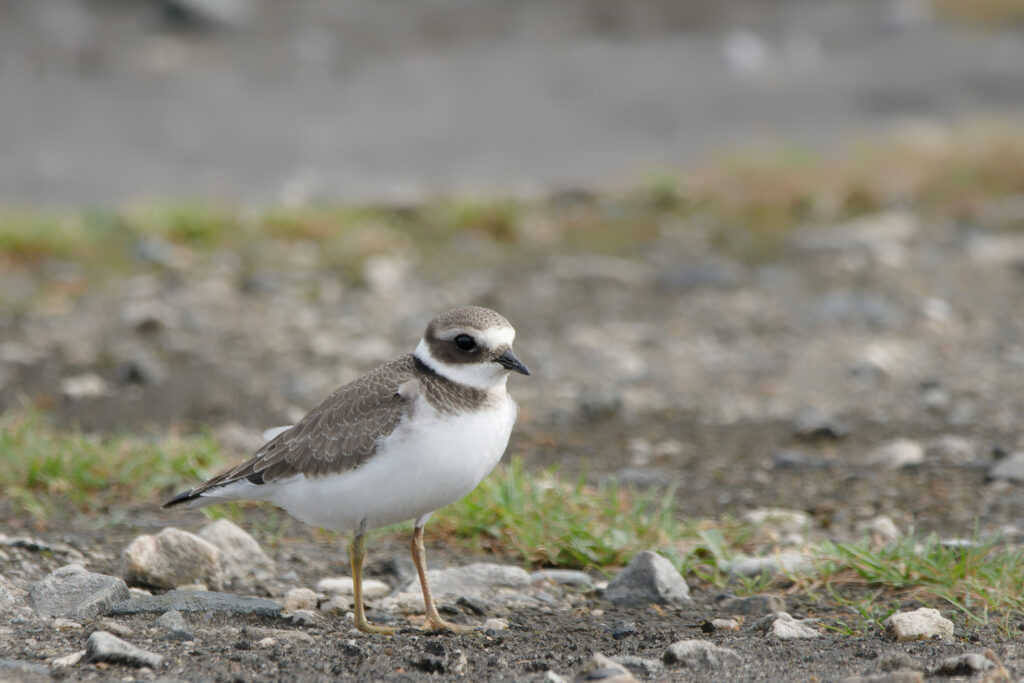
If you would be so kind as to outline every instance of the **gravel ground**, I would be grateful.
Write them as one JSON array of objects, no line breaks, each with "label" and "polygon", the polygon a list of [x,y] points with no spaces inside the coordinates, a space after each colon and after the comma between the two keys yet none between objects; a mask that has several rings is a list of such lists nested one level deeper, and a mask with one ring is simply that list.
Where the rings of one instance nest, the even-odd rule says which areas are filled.
[{"label": "gravel ground", "polygon": [[[444,266],[411,242],[368,260],[357,275],[340,271],[309,244],[273,244],[271,257],[142,245],[131,275],[109,274],[99,282],[69,262],[13,267],[2,272],[6,312],[0,319],[0,403],[6,410],[26,400],[90,431],[209,427],[240,458],[263,428],[292,420],[340,382],[413,347],[429,317],[455,303],[476,302],[503,311],[518,328],[517,352],[535,373],[511,384],[523,410],[510,449],[532,465],[559,464],[565,470],[644,485],[674,483],[683,515],[714,518],[777,505],[806,512],[811,538],[852,538],[877,515],[888,515],[898,528],[962,538],[999,531],[1020,534],[1024,501],[1010,454],[1023,446],[1018,420],[1024,409],[1024,322],[1019,309],[1024,242],[1022,235],[898,213],[877,214],[845,225],[795,231],[782,252],[742,261],[715,246],[699,226],[666,219],[654,233],[611,256],[562,248],[542,226],[531,226],[514,246],[468,232],[452,245]],[[311,626],[265,617],[198,616],[195,642],[162,641],[147,629],[155,615],[118,618],[135,644],[168,657],[168,668],[152,676],[303,680],[336,677],[393,679],[542,680],[548,668],[572,679],[593,652],[659,658],[671,642],[706,637],[737,652],[741,661],[717,673],[741,680],[835,680],[907,661],[886,656],[906,652],[920,671],[934,672],[944,656],[991,649],[1016,676],[1024,672],[1016,638],[994,626],[972,626],[954,612],[955,637],[945,642],[893,644],[876,629],[824,629],[814,642],[772,640],[747,621],[738,632],[703,633],[702,622],[729,614],[715,600],[719,592],[690,576],[695,605],[662,609],[614,607],[595,594],[511,611],[507,632],[433,637],[406,630],[390,640],[350,634],[340,616]],[[69,542],[83,554],[91,570],[123,575],[119,555],[132,536],[171,524],[196,529],[202,518],[161,513],[153,501],[126,501],[123,510],[71,517],[58,528],[36,528],[8,511],[0,529],[42,539],[43,549],[5,549],[0,562],[9,583],[22,589],[68,559],[44,543]],[[348,573],[336,543],[266,513],[257,513],[245,524],[267,543],[291,586],[311,586],[322,576]],[[42,665],[81,649],[96,620],[63,631],[27,618],[0,625],[0,658]],[[785,597],[791,614],[857,623],[847,608],[797,593]],[[370,546],[371,574],[385,579],[407,541],[387,538]],[[434,568],[505,559],[440,544],[430,548]],[[55,676],[117,678],[139,674],[119,665],[88,664]],[[313,643],[282,638],[270,650],[255,648],[259,627],[310,633]],[[708,670],[678,667],[636,675],[653,680],[707,680]],[[3,676],[47,678],[51,670],[4,668]],[[616,624],[630,622],[636,631],[615,637]]]}]

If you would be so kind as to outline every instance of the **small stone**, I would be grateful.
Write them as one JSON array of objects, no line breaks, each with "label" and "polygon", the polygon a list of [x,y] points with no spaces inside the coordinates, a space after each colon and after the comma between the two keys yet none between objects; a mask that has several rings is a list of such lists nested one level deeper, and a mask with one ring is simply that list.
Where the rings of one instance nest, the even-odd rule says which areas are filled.
[{"label": "small stone", "polygon": [[125,326],[142,333],[153,333],[165,329],[177,327],[180,321],[180,316],[177,310],[158,299],[149,298],[145,299],[133,299],[124,304],[121,311],[121,321]]},{"label": "small stone", "polygon": [[165,629],[169,631],[188,631],[188,626],[182,614],[179,610],[169,610],[161,615],[154,623],[154,626]]},{"label": "small stone", "polygon": [[460,596],[456,601],[456,605],[469,613],[479,616],[484,616],[500,610],[502,607],[495,602],[478,596]]},{"label": "small stone", "polygon": [[46,618],[59,616],[78,621],[90,619],[105,611],[109,607],[128,598],[129,592],[125,582],[119,578],[87,571],[80,564],[68,564],[50,573],[47,577],[33,584],[29,589],[30,604],[38,616]]},{"label": "small stone", "polygon": [[295,612],[301,610],[315,610],[317,607],[317,595],[313,590],[299,587],[289,590],[285,596],[284,601],[284,608],[286,612]]},{"label": "small stone", "polygon": [[613,624],[610,630],[611,634],[615,639],[619,639],[634,635],[637,633],[636,623],[631,621],[620,621]]},{"label": "small stone", "polygon": [[867,464],[895,470],[900,468],[918,465],[925,461],[924,447],[918,442],[910,439],[901,438],[885,443],[871,451],[867,457]]},{"label": "small stone", "polygon": [[653,658],[647,658],[629,655],[620,655],[609,658],[614,662],[626,667],[629,671],[635,675],[640,675],[646,678],[653,678],[664,673],[665,668],[661,661]]},{"label": "small stone", "polygon": [[946,658],[941,661],[938,668],[938,673],[949,676],[970,676],[993,668],[997,665],[981,653],[968,653],[960,655]]},{"label": "small stone", "polygon": [[275,563],[270,559],[251,535],[229,520],[221,519],[206,526],[198,532],[198,536],[220,549],[220,558],[226,584],[237,588],[248,587],[255,581],[263,581],[273,576],[276,572]]},{"label": "small stone", "polygon": [[106,381],[94,372],[63,378],[60,384],[60,391],[63,396],[72,400],[79,400],[87,398],[94,398],[107,395],[109,391]]},{"label": "small stone", "polygon": [[772,455],[772,465],[775,469],[784,470],[822,470],[831,468],[834,464],[833,460],[820,458],[812,458],[799,451],[793,450],[780,450]]},{"label": "small stone", "polygon": [[772,544],[801,545],[810,524],[810,517],[803,511],[780,508],[764,508],[749,511],[741,517],[742,521],[757,527],[757,535]]},{"label": "small stone", "polygon": [[484,622],[483,627],[484,631],[488,630],[501,631],[506,630],[510,627],[506,620],[499,618],[489,618]]},{"label": "small stone", "polygon": [[351,602],[343,596],[335,596],[323,602],[320,606],[320,611],[324,616],[335,617],[347,613],[351,608]]},{"label": "small stone", "polygon": [[883,546],[890,545],[898,541],[902,535],[895,523],[888,515],[879,515],[866,523],[862,528],[870,534],[872,541],[876,546]]},{"label": "small stone", "polygon": [[729,665],[738,664],[742,661],[740,655],[734,650],[718,646],[708,641],[692,639],[678,641],[669,646],[663,655],[664,664],[692,667],[703,667],[718,668]]},{"label": "small stone", "polygon": [[603,597],[619,606],[643,606],[651,603],[680,605],[692,603],[687,583],[669,560],[651,551],[642,551],[636,555],[624,569],[612,580],[603,592]]},{"label": "small stone", "polygon": [[826,415],[818,410],[809,408],[802,411],[795,418],[793,427],[794,435],[798,438],[805,440],[835,440],[842,439],[850,433],[850,428],[846,423],[835,418]]},{"label": "small stone", "polygon": [[725,569],[731,574],[741,576],[759,576],[764,574],[773,575],[802,572],[807,572],[815,568],[812,559],[803,553],[778,553],[772,556],[736,560],[727,564]]},{"label": "small stone", "polygon": [[103,619],[95,624],[95,630],[101,630],[109,632],[121,638],[130,638],[133,634],[133,630],[128,626],[112,620],[110,619]]},{"label": "small stone", "polygon": [[536,571],[530,574],[530,580],[534,585],[548,583],[564,586],[568,586],[585,591],[589,591],[595,588],[594,580],[589,575],[584,572],[576,570],[567,570],[547,569]]},{"label": "small stone", "polygon": [[[353,580],[349,577],[327,577],[322,579],[317,583],[316,590],[327,595],[344,595],[349,596],[353,595]],[[362,586],[364,599],[371,600],[383,597],[391,592],[391,588],[384,582],[372,579],[364,579]]]},{"label": "small stone", "polygon": [[728,595],[719,596],[716,600],[719,609],[726,614],[748,616],[761,616],[786,611],[785,599],[780,596],[768,594],[759,594],[742,597],[735,597]]},{"label": "small stone", "polygon": [[943,617],[938,610],[931,608],[922,608],[909,612],[897,612],[885,620],[886,635],[891,639],[900,642],[928,639],[937,637],[944,638],[952,638],[954,631],[954,626],[953,622]]},{"label": "small stone", "polygon": [[575,680],[577,683],[593,681],[600,681],[604,683],[636,683],[636,679],[630,671],[624,666],[599,653],[595,653]]},{"label": "small stone", "polygon": [[104,662],[156,669],[162,666],[165,658],[160,655],[141,649],[105,631],[94,631],[87,641],[84,660],[92,662]]},{"label": "small stone", "polygon": [[272,647],[276,644],[276,640],[271,637],[266,637],[256,642],[256,647],[260,649],[267,649]]},{"label": "small stone", "polygon": [[314,626],[323,622],[323,618],[319,613],[309,609],[298,609],[287,613],[288,620],[295,624],[305,626]]},{"label": "small stone", "polygon": [[885,673],[875,674],[864,676],[853,676],[842,679],[841,683],[925,683],[926,679],[923,673],[919,671],[895,671]]},{"label": "small stone", "polygon": [[80,629],[83,627],[80,623],[64,618],[55,618],[49,623],[50,627],[56,630],[71,630]]},{"label": "small stone", "polygon": [[189,591],[208,592],[209,590],[208,585],[201,583],[189,583],[184,585],[175,586],[175,590],[185,591]]},{"label": "small stone", "polygon": [[174,527],[168,527],[155,535],[143,535],[136,537],[124,551],[125,577],[128,583],[159,588],[173,588],[192,583],[205,583],[217,590],[223,587],[224,575],[221,563],[221,553],[217,547],[196,535]]},{"label": "small stone", "polygon": [[928,455],[948,464],[967,464],[975,460],[977,453],[976,445],[969,439],[956,435],[949,434],[938,437],[928,445],[926,451]]},{"label": "small stone", "polygon": [[739,631],[740,625],[738,621],[734,619],[726,619],[716,618],[710,622],[713,627],[718,630],[735,631]]},{"label": "small stone", "polygon": [[987,477],[990,480],[1004,480],[1016,482],[1024,482],[1024,451],[1017,451],[997,461],[989,470]]},{"label": "small stone", "polygon": [[81,650],[62,657],[56,658],[50,661],[50,665],[55,668],[67,668],[72,667],[80,663],[86,654],[86,650]]},{"label": "small stone", "polygon": [[785,612],[779,612],[764,618],[755,623],[754,627],[764,631],[767,636],[783,640],[820,638],[822,634],[806,622],[809,620],[798,620]]},{"label": "small stone", "polygon": [[161,595],[149,595],[130,599],[112,606],[108,612],[113,615],[148,613],[161,614],[168,611],[175,610],[185,613],[222,611],[233,614],[277,617],[283,608],[276,602],[262,598],[248,597],[225,593],[202,591],[187,591],[173,590]]}]

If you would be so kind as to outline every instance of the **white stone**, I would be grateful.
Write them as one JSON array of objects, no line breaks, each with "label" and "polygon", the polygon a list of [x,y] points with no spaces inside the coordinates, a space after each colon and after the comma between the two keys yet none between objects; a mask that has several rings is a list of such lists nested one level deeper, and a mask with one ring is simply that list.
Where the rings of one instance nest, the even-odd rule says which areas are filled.
[{"label": "white stone", "polygon": [[155,535],[143,535],[134,539],[124,552],[125,570],[125,580],[129,583],[160,588],[173,588],[198,583],[208,584],[213,590],[223,590],[224,578],[220,549],[196,535],[174,527],[168,527]]},{"label": "white stone", "polygon": [[639,606],[651,604],[688,604],[692,602],[689,596],[689,588],[685,580],[669,560],[651,551],[642,551],[633,557],[628,566],[613,579],[603,593],[604,598],[618,605]]},{"label": "white stone", "polygon": [[667,648],[663,655],[663,661],[669,665],[679,665],[691,667],[700,667],[707,666],[716,668],[741,662],[741,658],[737,652],[731,649],[718,646],[709,641],[696,639],[676,641]]},{"label": "white stone", "polygon": [[302,610],[313,610],[317,609],[317,595],[313,590],[299,587],[289,590],[285,596],[284,601],[284,610],[287,612],[294,612]]},{"label": "white stone", "polygon": [[897,469],[922,463],[925,459],[924,449],[921,444],[914,440],[901,438],[883,444],[871,451],[867,457],[867,464],[891,469]]},{"label": "white stone", "polygon": [[64,378],[60,382],[61,395],[74,400],[103,396],[109,393],[108,385],[103,378],[93,372]]},{"label": "white stone", "polygon": [[275,563],[266,554],[252,536],[229,520],[220,519],[204,527],[199,532],[198,536],[220,549],[220,558],[226,584],[238,588],[250,586],[253,581],[263,581],[273,576],[276,571]]},{"label": "white stone", "polygon": [[[316,591],[329,595],[344,595],[349,596],[353,595],[353,580],[349,577],[324,577],[316,585]],[[383,597],[391,591],[391,587],[382,581],[371,579],[363,579],[363,599],[371,600]]]},{"label": "white stone", "polygon": [[811,626],[807,624],[805,620],[798,620],[794,618],[786,612],[780,612],[775,615],[767,634],[768,636],[783,640],[798,639],[811,639],[821,637],[821,633]]},{"label": "white stone", "polygon": [[499,618],[489,618],[484,622],[483,627],[486,630],[507,630],[509,626],[508,622],[506,620]]},{"label": "white stone", "polygon": [[742,576],[756,576],[766,573],[773,575],[791,573],[805,573],[813,570],[814,564],[811,557],[802,553],[778,553],[773,555],[762,557],[739,559],[727,564],[726,569],[730,574]]},{"label": "white stone", "polygon": [[886,636],[898,642],[929,639],[937,637],[944,638],[952,638],[954,631],[954,625],[952,621],[943,617],[937,609],[929,608],[922,608],[909,612],[897,612],[885,620]]}]

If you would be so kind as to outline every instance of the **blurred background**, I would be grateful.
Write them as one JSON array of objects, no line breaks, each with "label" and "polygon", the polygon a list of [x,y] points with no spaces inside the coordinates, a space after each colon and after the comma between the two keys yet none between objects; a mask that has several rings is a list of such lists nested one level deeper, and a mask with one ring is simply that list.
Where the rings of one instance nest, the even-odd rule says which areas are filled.
[{"label": "blurred background", "polygon": [[[1018,0],[291,0],[0,0],[0,402],[11,444],[29,443],[41,429],[158,435],[206,433],[216,444],[215,458],[160,474],[152,490],[177,487],[259,447],[262,429],[296,420],[340,384],[414,347],[428,319],[455,304],[478,303],[502,311],[518,328],[517,352],[535,373],[510,383],[523,408],[510,450],[528,462],[640,486],[674,483],[684,516],[716,516],[768,505],[794,507],[811,516],[813,528],[850,536],[876,515],[888,514],[898,527],[955,532],[1022,522],[1024,499],[1011,482],[1024,408],[1024,8]],[[93,507],[110,475],[68,481],[51,443],[4,475],[24,501],[74,489]]]},{"label": "blurred background", "polygon": [[426,0],[419,2],[344,0],[1,0],[0,5],[0,203],[57,206],[108,205],[144,199],[216,199],[268,205],[323,199],[407,198],[437,191],[522,192],[635,180],[652,171],[685,167],[725,151],[781,141],[817,150],[835,149],[851,137],[906,123],[948,123],[979,115],[1020,115],[1024,99],[1024,9],[1018,0],[572,0]]}]

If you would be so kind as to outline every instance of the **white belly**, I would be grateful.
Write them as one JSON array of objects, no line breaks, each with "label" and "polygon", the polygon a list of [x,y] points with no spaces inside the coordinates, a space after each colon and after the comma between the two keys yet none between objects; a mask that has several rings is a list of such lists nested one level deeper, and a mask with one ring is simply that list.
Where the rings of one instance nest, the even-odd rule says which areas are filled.
[{"label": "white belly", "polygon": [[455,416],[436,413],[426,405],[417,406],[414,419],[401,422],[394,433],[382,441],[375,456],[356,469],[337,476],[314,479],[298,478],[266,485],[263,498],[279,506],[306,523],[332,530],[354,530],[364,523],[370,529],[421,517],[455,501],[472,491],[495,466],[505,451],[516,415],[516,404],[506,395],[494,409]]}]

